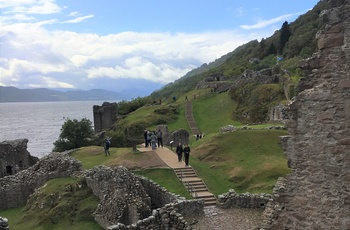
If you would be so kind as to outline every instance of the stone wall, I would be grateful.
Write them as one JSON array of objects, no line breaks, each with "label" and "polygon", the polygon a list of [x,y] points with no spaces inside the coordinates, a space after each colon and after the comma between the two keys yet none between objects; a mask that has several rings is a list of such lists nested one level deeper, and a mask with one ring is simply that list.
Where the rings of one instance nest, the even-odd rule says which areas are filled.
[{"label": "stone wall", "polygon": [[221,195],[218,196],[218,205],[223,208],[254,208],[265,209],[269,201],[272,197],[270,194],[252,194],[248,193],[238,194],[232,189],[230,189],[230,191]]},{"label": "stone wall", "polygon": [[93,107],[93,111],[94,127],[95,133],[101,132],[101,131],[110,129],[117,120],[117,103],[111,103],[105,102],[101,105],[103,106],[95,105]]},{"label": "stone wall", "polygon": [[278,105],[269,109],[268,115],[269,117],[269,122],[284,122],[288,119],[288,115],[286,111],[287,106],[283,105],[279,104],[281,105]]},{"label": "stone wall", "polygon": [[[183,144],[183,145],[187,143],[188,145],[189,141],[189,134],[187,130],[183,129],[179,129],[179,130],[174,131],[170,133],[168,137],[165,141],[165,144],[169,146],[170,146],[170,142],[172,141],[172,147],[176,147],[178,144],[179,143]],[[164,140],[163,141],[164,143]]]},{"label": "stone wall", "polygon": [[286,123],[290,136],[283,138],[283,145],[288,164],[292,171],[273,196],[275,212],[270,212],[270,220],[266,222],[264,229],[350,229],[350,97],[350,0],[327,0],[329,9],[320,14],[327,24],[324,30],[317,34],[319,52],[313,55],[313,57],[301,63],[301,67],[305,70],[306,74],[298,86],[299,94],[288,110],[289,118]]},{"label": "stone wall", "polygon": [[43,185],[47,181],[54,178],[67,177],[71,175],[76,172],[81,170],[81,163],[65,153],[52,153],[42,158],[33,166],[25,170],[18,172],[17,174],[0,178],[0,209],[4,209],[15,208],[26,204],[28,197],[33,193],[35,189]]},{"label": "stone wall", "polygon": [[85,176],[87,184],[92,190],[95,195],[101,200],[94,214],[95,219],[104,229],[167,229],[171,228],[176,229],[188,229],[188,224],[181,215],[195,215],[203,212],[204,202],[201,200],[192,200],[188,201],[183,198],[169,192],[165,189],[153,182],[143,177],[134,175],[124,167],[120,167],[113,169],[106,166],[98,166],[85,172]]},{"label": "stone wall", "polygon": [[0,143],[0,178],[8,175],[12,175],[35,164],[39,160],[37,157],[31,156],[29,152],[27,151],[27,147],[28,139],[18,139],[16,140],[4,141]]}]

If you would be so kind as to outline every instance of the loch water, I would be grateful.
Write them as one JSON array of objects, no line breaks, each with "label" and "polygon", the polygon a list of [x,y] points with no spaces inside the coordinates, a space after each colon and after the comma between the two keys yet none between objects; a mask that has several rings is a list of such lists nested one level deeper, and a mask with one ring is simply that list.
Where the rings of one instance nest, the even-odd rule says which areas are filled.
[{"label": "loch water", "polygon": [[67,102],[29,102],[7,103],[0,103],[0,142],[7,140],[12,140],[25,138],[29,140],[27,149],[30,154],[40,158],[50,153],[54,147],[53,143],[58,139],[62,126],[66,119],[78,119],[87,118],[93,123],[93,105],[102,105],[103,101],[71,101]]}]

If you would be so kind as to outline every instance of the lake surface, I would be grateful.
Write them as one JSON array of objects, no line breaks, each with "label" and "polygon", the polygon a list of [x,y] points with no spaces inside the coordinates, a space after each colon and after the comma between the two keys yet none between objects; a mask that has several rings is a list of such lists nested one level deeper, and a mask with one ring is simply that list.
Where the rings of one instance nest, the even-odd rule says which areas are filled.
[{"label": "lake surface", "polygon": [[27,149],[31,155],[36,156],[40,158],[50,153],[54,147],[53,143],[58,139],[61,128],[66,119],[78,119],[87,118],[93,123],[93,105],[102,105],[103,101],[76,101],[74,102],[34,102],[12,103],[0,103],[0,142],[7,140],[12,140],[25,138],[29,140]]}]

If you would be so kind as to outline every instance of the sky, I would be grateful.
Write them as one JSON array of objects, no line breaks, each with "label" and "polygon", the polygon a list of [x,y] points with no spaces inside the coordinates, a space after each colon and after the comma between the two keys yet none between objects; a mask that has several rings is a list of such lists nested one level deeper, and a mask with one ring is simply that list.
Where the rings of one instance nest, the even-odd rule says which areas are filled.
[{"label": "sky", "polygon": [[32,88],[67,89],[73,90],[104,89],[118,92],[131,89],[148,94],[184,76],[187,72],[204,64],[212,62],[243,44],[255,39],[260,40],[270,36],[281,27],[284,21],[292,22],[317,4],[319,0],[296,0],[290,1],[262,0],[172,0],[67,0],[0,0],[0,86],[12,86],[23,89]]}]

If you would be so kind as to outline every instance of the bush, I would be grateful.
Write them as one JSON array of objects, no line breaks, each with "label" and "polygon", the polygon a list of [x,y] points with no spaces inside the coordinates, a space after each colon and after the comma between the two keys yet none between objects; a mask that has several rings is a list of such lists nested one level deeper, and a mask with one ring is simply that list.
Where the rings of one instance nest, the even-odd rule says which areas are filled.
[{"label": "bush", "polygon": [[76,148],[79,148],[83,146],[87,146],[92,144],[92,138],[94,134],[94,130],[92,128],[92,123],[89,119],[85,118],[84,118],[79,121],[76,119],[70,120],[72,119],[67,119],[62,126],[61,131],[59,138],[55,143],[54,141],[54,147],[53,151],[60,152]]}]

